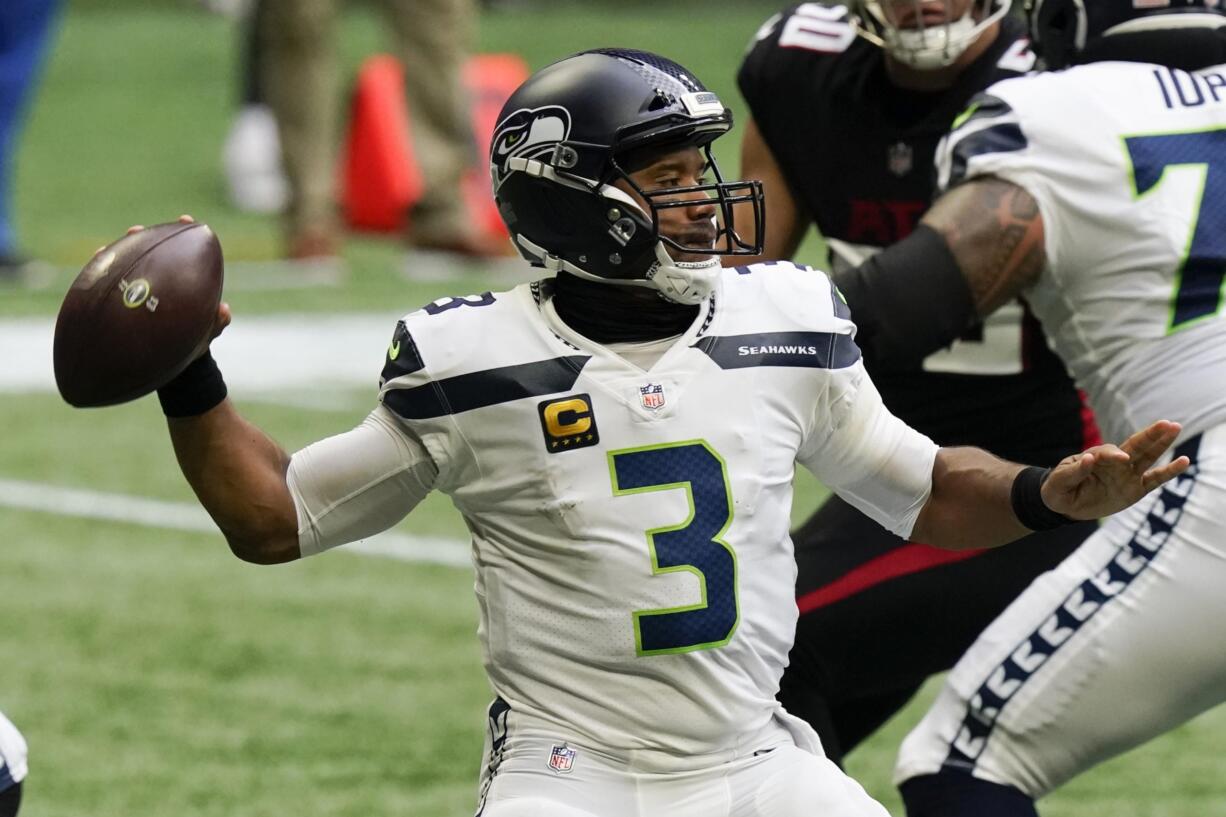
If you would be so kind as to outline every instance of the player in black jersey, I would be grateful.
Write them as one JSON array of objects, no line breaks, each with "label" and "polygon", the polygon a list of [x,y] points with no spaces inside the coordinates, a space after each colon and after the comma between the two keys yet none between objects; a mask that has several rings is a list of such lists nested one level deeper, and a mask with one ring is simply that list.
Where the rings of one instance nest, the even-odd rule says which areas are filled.
[{"label": "player in black jersey", "polygon": [[[765,258],[792,258],[811,223],[827,240],[835,271],[852,268],[875,251],[911,234],[933,199],[935,147],[974,93],[1001,79],[1023,74],[1035,65],[1020,22],[1006,16],[1009,0],[854,0],[852,9],[808,3],[785,10],[764,23],[737,76],[752,115],[742,145],[743,177],[764,180],[767,204]],[[806,719],[819,731],[828,754],[836,762],[905,704],[929,675],[949,668],[979,633],[1038,574],[1056,565],[1096,528],[1089,522],[1033,535],[1027,546],[956,556],[892,536],[842,500],[832,496],[794,535],[799,569],[798,602],[802,615],[780,697],[787,710]],[[1053,466],[1065,451],[1093,442],[1098,435],[1061,362],[1051,353],[1036,323],[1019,302],[940,353],[904,364],[878,362],[867,349],[864,360],[891,410],[942,445],[975,445],[1012,460]]]}]

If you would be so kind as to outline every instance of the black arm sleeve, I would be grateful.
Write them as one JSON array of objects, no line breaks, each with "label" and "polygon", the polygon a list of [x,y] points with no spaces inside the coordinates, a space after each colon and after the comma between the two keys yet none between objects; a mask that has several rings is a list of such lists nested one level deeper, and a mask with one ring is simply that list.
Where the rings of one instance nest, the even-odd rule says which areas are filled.
[{"label": "black arm sleeve", "polygon": [[3,790],[0,794],[0,817],[15,817],[19,809],[22,796],[22,783],[18,783]]},{"label": "black arm sleeve", "polygon": [[933,229],[921,223],[911,235],[880,252],[857,267],[834,274],[834,281],[846,298],[858,329],[856,341],[868,358],[895,363],[917,363],[927,355],[948,345],[958,338],[976,319],[973,301],[969,288],[945,239]]}]

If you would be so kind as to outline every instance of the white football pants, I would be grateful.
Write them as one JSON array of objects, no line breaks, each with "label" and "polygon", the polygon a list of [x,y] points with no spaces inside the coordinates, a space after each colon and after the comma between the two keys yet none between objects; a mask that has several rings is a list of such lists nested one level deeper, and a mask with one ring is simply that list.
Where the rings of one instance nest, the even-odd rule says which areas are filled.
[{"label": "white football pants", "polygon": [[758,750],[747,750],[743,756],[694,770],[648,772],[631,768],[623,759],[615,758],[596,747],[584,746],[563,735],[545,735],[538,729],[517,729],[515,714],[498,722],[491,709],[492,734],[487,734],[478,817],[814,817],[889,817],[885,809],[869,797],[860,786],[826,758],[796,746],[784,731]]},{"label": "white football pants", "polygon": [[895,776],[897,782],[947,769],[960,769],[988,781],[1012,786],[1037,799],[1090,767],[1165,732],[1226,699],[1226,652],[1221,641],[1226,614],[1226,426],[1218,426],[1177,446],[1177,453],[1191,456],[1193,468],[1132,507],[1104,521],[1099,530],[1054,570],[1040,576],[988,627],[950,673],[934,705],[902,744]]}]

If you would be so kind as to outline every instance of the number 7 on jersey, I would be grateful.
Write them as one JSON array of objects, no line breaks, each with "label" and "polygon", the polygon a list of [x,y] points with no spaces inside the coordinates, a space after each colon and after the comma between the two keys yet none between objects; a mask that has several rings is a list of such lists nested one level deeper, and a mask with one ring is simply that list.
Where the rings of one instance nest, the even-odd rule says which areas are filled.
[{"label": "number 7 on jersey", "polygon": [[1178,167],[1191,168],[1200,172],[1199,190],[1181,263],[1176,272],[1177,280],[1168,328],[1171,332],[1191,322],[1216,314],[1223,303],[1223,285],[1226,280],[1226,163],[1221,161],[1226,142],[1226,128],[1214,130],[1127,136],[1123,140],[1131,164],[1134,197],[1139,198],[1156,190],[1164,180],[1168,169]]}]

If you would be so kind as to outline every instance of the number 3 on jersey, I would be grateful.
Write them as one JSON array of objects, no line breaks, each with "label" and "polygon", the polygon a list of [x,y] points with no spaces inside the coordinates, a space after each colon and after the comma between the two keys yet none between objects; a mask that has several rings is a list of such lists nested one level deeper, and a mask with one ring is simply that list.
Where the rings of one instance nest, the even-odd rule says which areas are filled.
[{"label": "number 3 on jersey", "polygon": [[1173,298],[1168,331],[1173,331],[1193,321],[1216,314],[1221,307],[1223,283],[1226,278],[1226,129],[1124,137],[1123,141],[1132,165],[1134,197],[1139,198],[1160,188],[1168,169],[1180,167],[1198,170],[1201,175],[1198,194],[1190,220],[1190,228],[1182,260],[1176,272],[1176,288]]},{"label": "number 3 on jersey", "polygon": [[723,646],[731,639],[739,621],[736,556],[731,547],[720,539],[731,523],[733,504],[724,461],[703,441],[695,440],[608,453],[614,496],[665,490],[685,489],[691,513],[681,524],[646,531],[654,575],[686,571],[696,575],[702,596],[698,603],[679,607],[634,611],[633,616],[637,654],[641,656],[695,651]]}]

